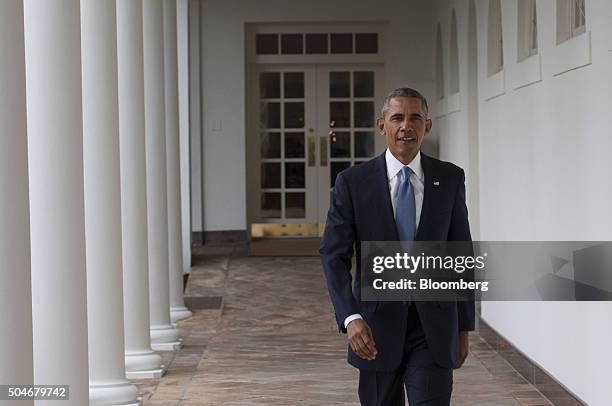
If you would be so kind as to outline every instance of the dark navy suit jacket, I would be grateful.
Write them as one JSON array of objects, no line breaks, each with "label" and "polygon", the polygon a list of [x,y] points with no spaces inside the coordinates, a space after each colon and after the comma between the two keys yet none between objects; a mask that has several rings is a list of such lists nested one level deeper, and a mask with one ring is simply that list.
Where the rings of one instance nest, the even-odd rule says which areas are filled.
[{"label": "dark navy suit jacket", "polygon": [[[408,307],[400,302],[361,302],[360,297],[360,241],[398,241],[398,235],[391,202],[385,158],[385,153],[369,161],[342,171],[336,178],[332,199],[320,248],[321,259],[329,292],[340,331],[346,332],[343,324],[346,317],[356,313],[360,313],[372,330],[378,354],[375,360],[370,361],[360,358],[349,348],[348,362],[359,369],[382,371],[394,371],[399,367],[404,353],[404,345],[407,325]],[[455,165],[420,154],[425,179],[424,199],[415,241],[471,241],[465,197],[465,179],[463,170]],[[436,362],[443,367],[451,368],[456,365],[458,353],[458,331],[474,330],[474,302],[415,302],[416,307],[428,345]],[[350,270],[355,247],[356,253],[356,266],[354,287]]]}]

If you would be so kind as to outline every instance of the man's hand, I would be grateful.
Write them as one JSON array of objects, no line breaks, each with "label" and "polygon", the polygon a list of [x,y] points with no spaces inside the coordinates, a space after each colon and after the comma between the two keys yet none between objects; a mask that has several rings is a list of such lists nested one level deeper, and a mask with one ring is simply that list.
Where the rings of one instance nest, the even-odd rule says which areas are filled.
[{"label": "man's hand", "polygon": [[469,351],[469,339],[467,331],[459,331],[459,344],[458,359],[456,368],[460,368],[463,364],[468,355]]},{"label": "man's hand", "polygon": [[349,343],[353,351],[360,357],[367,360],[374,360],[377,354],[377,352],[371,330],[367,323],[362,319],[355,319],[348,324],[347,328],[347,332]]}]

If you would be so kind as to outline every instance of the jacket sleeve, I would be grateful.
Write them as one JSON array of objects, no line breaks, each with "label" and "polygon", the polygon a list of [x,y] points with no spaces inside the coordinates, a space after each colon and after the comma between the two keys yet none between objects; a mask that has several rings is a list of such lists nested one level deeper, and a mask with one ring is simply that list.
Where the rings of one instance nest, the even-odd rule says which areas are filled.
[{"label": "jacket sleeve", "polygon": [[[454,204],[448,238],[449,241],[472,241],[471,236],[468,218],[468,213],[465,198],[465,176],[464,171],[460,169],[459,181]],[[473,331],[475,328],[475,303],[473,300],[469,301],[463,301],[457,302],[459,331]],[[470,251],[469,255],[473,255],[473,250]]]},{"label": "jacket sleeve", "polygon": [[351,270],[355,239],[355,223],[354,212],[350,192],[344,176],[341,172],[336,179],[329,211],[327,217],[324,233],[320,247],[320,256],[326,280],[327,287],[336,315],[339,331],[346,332],[343,324],[346,317],[361,311],[352,291],[352,281]]}]

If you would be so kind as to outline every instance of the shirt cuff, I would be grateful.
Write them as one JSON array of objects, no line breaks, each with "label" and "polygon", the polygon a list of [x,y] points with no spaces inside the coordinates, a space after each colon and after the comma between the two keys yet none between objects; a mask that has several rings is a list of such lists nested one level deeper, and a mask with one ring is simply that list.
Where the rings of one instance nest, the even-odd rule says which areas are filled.
[{"label": "shirt cuff", "polygon": [[352,321],[358,319],[362,319],[362,316],[359,314],[353,314],[349,316],[344,320],[344,327],[347,328],[348,324]]}]

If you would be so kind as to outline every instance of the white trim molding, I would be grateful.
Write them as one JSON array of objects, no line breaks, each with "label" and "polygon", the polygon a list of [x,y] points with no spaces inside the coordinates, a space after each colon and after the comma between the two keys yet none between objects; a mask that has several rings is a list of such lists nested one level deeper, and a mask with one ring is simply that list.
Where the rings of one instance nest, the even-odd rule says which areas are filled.
[{"label": "white trim molding", "polygon": [[446,107],[447,113],[449,114],[461,111],[461,101],[460,92],[458,92],[450,95],[446,100],[447,100]]},{"label": "white trim molding", "polygon": [[438,119],[447,115],[447,98],[442,98],[444,99],[440,99],[436,100],[435,107],[436,105],[435,111],[434,118]]},{"label": "white trim molding", "polygon": [[512,76],[512,88],[515,90],[537,83],[542,81],[541,54],[535,54],[515,64],[515,70]]},{"label": "white trim molding", "polygon": [[498,72],[491,76],[487,77],[483,85],[483,97],[485,101],[488,101],[495,98],[505,94],[505,71],[503,70]]},{"label": "white trim molding", "polygon": [[565,73],[592,64],[591,34],[591,31],[586,32],[559,44],[554,48],[551,60],[553,70],[553,75],[557,76]]}]

